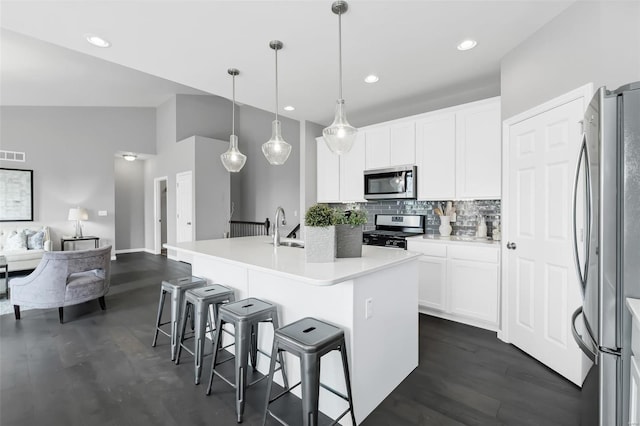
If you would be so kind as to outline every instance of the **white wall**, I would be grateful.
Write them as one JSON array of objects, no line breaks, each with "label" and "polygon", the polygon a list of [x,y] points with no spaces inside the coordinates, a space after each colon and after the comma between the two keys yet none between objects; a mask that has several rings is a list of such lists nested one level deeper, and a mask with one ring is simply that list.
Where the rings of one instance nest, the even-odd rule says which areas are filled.
[{"label": "white wall", "polygon": [[501,65],[501,94],[503,119],[510,117],[590,82],[594,82],[594,89],[604,85],[613,90],[624,83],[640,80],[640,1],[578,1],[503,58]]},{"label": "white wall", "polygon": [[[88,210],[89,220],[84,223],[84,235],[99,235],[101,246],[115,245],[115,174],[114,170],[115,152],[120,150],[155,154],[155,112],[154,108],[58,107],[0,107],[2,122],[0,129],[1,149],[26,152],[26,163],[0,161],[0,167],[34,169],[34,223],[50,226],[55,250],[60,250],[60,236],[73,233],[73,224],[67,221],[68,209],[78,205]],[[106,210],[108,215],[104,217],[97,216],[98,210]],[[23,221],[15,224],[8,223],[1,226],[27,225]]]}]

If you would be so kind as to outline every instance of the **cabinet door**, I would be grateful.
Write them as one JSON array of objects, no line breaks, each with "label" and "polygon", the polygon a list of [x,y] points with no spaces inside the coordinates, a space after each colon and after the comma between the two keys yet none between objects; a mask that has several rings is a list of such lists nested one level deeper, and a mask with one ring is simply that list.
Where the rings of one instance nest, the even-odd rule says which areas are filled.
[{"label": "cabinet door", "polygon": [[454,259],[449,259],[448,281],[450,290],[450,308],[452,313],[474,319],[480,320],[494,325],[498,325],[498,297],[499,269],[497,264]]},{"label": "cabinet door", "polygon": [[441,311],[445,311],[446,301],[446,279],[447,277],[446,258],[442,258],[426,256],[419,257],[419,305]]},{"label": "cabinet door", "polygon": [[455,113],[445,113],[431,115],[416,122],[416,158],[418,182],[418,200],[446,200],[455,198]]},{"label": "cabinet door", "polygon": [[482,104],[464,108],[456,113],[456,198],[479,199],[499,199],[501,195],[501,124],[499,99],[493,99]]},{"label": "cabinet door", "polygon": [[390,126],[384,126],[369,129],[365,131],[366,145],[366,160],[365,165],[366,169],[372,169],[389,167],[390,163]]},{"label": "cabinet door", "polygon": [[351,150],[347,153],[340,155],[340,198],[342,202],[354,202],[352,201],[364,202],[364,182],[365,154],[366,150],[365,145],[365,133],[359,132]]},{"label": "cabinet door", "polygon": [[640,354],[636,354],[631,357],[631,369],[630,392],[629,421],[629,425],[640,425],[640,366],[638,358]]},{"label": "cabinet door", "polygon": [[317,202],[340,202],[340,156],[331,152],[322,137],[316,138],[317,144]]},{"label": "cabinet door", "polygon": [[390,129],[390,166],[407,165],[411,165],[415,164],[415,122],[413,121],[393,124]]}]

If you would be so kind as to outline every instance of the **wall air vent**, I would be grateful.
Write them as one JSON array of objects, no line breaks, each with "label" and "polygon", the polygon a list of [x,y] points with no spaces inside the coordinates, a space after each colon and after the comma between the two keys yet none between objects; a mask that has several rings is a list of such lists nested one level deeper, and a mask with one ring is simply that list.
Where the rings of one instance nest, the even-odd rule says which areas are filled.
[{"label": "wall air vent", "polygon": [[17,152],[4,150],[0,150],[0,160],[9,161],[21,162],[25,162],[26,160],[26,153],[22,152]]}]

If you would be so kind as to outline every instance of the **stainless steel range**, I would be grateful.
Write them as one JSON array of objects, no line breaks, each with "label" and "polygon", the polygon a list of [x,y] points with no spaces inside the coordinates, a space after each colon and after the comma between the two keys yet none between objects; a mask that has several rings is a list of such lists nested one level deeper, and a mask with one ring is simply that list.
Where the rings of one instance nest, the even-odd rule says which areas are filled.
[{"label": "stainless steel range", "polygon": [[425,233],[425,219],[423,215],[376,214],[375,219],[376,230],[363,231],[363,243],[369,245],[400,248],[405,250],[407,246],[406,237],[421,235]]}]

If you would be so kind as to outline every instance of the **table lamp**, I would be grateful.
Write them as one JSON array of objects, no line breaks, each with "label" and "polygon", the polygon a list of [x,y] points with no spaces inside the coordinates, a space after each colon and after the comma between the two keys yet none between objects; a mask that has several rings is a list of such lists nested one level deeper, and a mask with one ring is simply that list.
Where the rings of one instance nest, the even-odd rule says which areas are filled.
[{"label": "table lamp", "polygon": [[81,221],[84,220],[88,220],[88,213],[86,209],[77,207],[78,208],[73,208],[69,209],[68,220],[75,220],[76,222],[75,238],[82,238],[82,234]]}]

